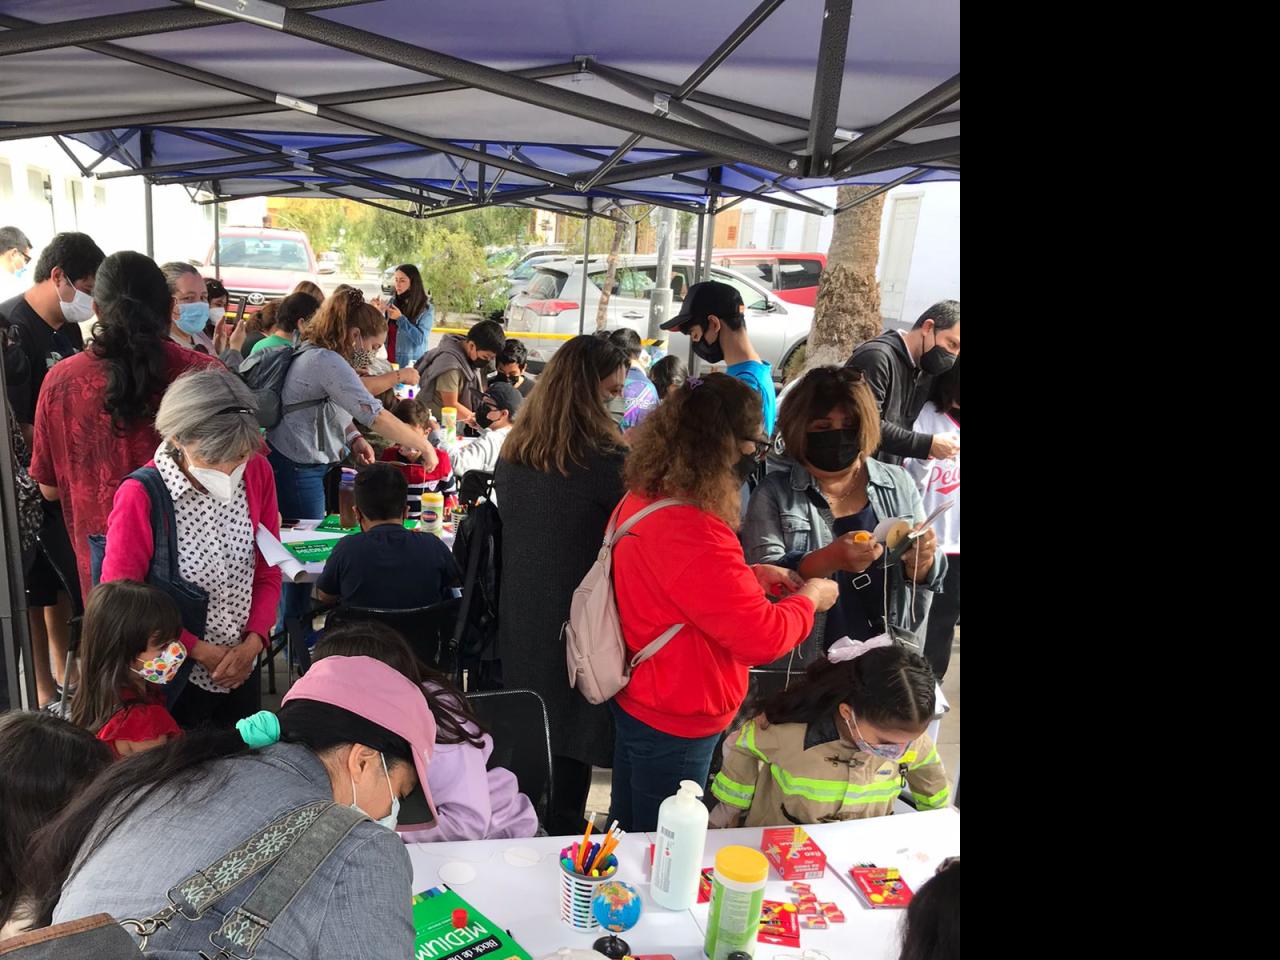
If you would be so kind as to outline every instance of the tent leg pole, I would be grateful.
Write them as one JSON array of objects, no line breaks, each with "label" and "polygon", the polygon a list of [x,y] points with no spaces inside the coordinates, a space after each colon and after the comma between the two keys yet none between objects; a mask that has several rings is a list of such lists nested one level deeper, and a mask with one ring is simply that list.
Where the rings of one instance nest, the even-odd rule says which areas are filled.
[{"label": "tent leg pole", "polygon": [[[580,301],[579,335],[585,334],[585,308],[588,280],[587,276],[590,247],[590,238],[592,218],[589,212],[585,220],[583,262],[583,278]],[[588,211],[591,207],[590,200],[588,200]]]}]

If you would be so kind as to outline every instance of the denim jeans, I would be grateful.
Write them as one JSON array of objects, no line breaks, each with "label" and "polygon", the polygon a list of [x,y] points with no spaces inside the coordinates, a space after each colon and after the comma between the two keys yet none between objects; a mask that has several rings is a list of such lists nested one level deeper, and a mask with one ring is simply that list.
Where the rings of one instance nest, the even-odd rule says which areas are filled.
[{"label": "denim jeans", "polygon": [[925,657],[929,661],[937,680],[941,683],[948,668],[954,640],[954,630],[960,615],[960,554],[947,556],[948,566],[943,583],[943,591],[934,596],[926,631]]},{"label": "denim jeans", "polygon": [[693,780],[705,788],[712,757],[720,738],[720,733],[700,738],[685,738],[661,732],[633,717],[611,700],[609,704],[615,723],[615,750],[612,777],[612,799],[610,819],[617,819],[621,828],[630,831],[651,831],[656,829],[660,804],[668,797],[676,793],[682,780]]},{"label": "denim jeans", "polygon": [[[275,475],[279,511],[284,519],[323,519],[325,515],[324,478],[332,465],[326,464],[298,464],[273,449],[269,453],[268,458]],[[287,620],[301,616],[309,607],[313,587],[309,584],[286,584],[282,592],[282,617]]]}]

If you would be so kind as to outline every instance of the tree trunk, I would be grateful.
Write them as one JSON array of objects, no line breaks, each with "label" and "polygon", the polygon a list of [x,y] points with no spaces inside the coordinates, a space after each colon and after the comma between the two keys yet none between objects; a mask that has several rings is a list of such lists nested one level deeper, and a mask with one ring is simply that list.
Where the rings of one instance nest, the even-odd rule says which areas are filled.
[{"label": "tree trunk", "polygon": [[621,243],[627,231],[625,224],[615,222],[612,240],[608,256],[606,277],[602,289],[596,317],[596,330],[603,330],[607,328],[608,307],[617,271],[617,264]]},{"label": "tree trunk", "polygon": [[[819,285],[813,324],[806,347],[804,370],[823,365],[843,365],[857,345],[878,335],[883,330],[879,284],[876,278],[881,222],[885,193],[840,213],[836,219],[826,266]],[[836,206],[841,206],[871,191],[875,187],[839,187]]]}]

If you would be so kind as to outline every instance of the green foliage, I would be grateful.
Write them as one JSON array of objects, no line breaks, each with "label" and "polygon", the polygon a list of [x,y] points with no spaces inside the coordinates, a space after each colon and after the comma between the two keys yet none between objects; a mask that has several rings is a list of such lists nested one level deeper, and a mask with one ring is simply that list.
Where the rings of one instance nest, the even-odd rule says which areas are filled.
[{"label": "green foliage", "polygon": [[[373,257],[378,260],[380,270],[406,262],[415,262],[422,245],[425,222],[397,213],[364,207],[360,216],[348,222],[344,244],[358,256]],[[387,205],[408,211],[413,209],[413,205],[405,201],[387,201]]]},{"label": "green foliage", "polygon": [[491,207],[439,218],[450,223],[452,228],[468,234],[481,248],[522,243],[529,233],[534,213],[531,209],[518,207]]},{"label": "green foliage", "polygon": [[436,309],[437,323],[442,323],[448,313],[474,313],[485,271],[483,251],[469,235],[447,225],[445,221],[453,218],[441,218],[423,222],[424,234],[417,261],[425,286],[429,289]]},{"label": "green foliage", "polygon": [[300,199],[289,201],[275,216],[276,223],[284,229],[299,230],[307,235],[313,249],[318,254],[325,251],[339,249],[340,230],[347,225],[348,218],[342,202],[332,200]]}]

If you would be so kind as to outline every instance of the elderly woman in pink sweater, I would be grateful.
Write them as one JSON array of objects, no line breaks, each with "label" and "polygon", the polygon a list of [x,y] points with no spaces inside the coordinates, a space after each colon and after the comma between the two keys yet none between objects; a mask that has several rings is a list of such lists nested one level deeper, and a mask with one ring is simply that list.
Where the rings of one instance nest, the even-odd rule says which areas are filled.
[{"label": "elderly woman in pink sweater", "polygon": [[[150,463],[120,483],[108,521],[100,577],[101,582],[126,579],[152,583],[172,594],[207,597],[203,618],[193,612],[190,603],[178,602],[185,620],[181,641],[193,666],[184,669],[170,693],[170,712],[185,730],[205,725],[228,728],[260,708],[258,657],[266,650],[281,592],[281,571],[267,563],[256,544],[259,526],[278,536],[279,521],[273,472],[261,449],[254,394],[236,377],[220,367],[186,374],[167,388],[154,420],[162,441]],[[157,529],[153,517],[164,519]]]}]

